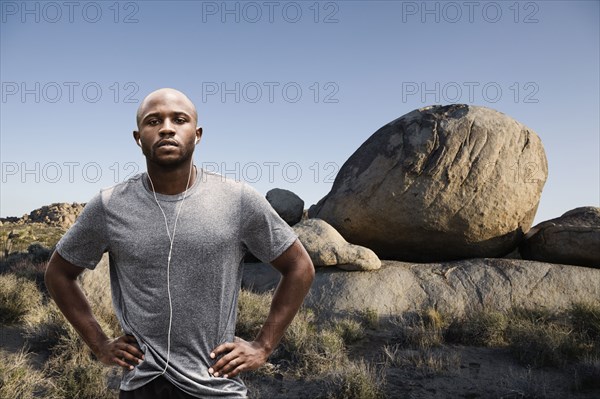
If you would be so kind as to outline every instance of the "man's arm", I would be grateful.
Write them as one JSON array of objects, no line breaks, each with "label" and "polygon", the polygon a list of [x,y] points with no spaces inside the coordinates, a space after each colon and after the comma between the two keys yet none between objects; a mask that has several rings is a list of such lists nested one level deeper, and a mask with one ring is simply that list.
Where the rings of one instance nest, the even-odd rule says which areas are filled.
[{"label": "man's arm", "polygon": [[255,370],[264,364],[283,336],[285,331],[295,316],[311,286],[315,273],[313,263],[303,246],[297,238],[292,245],[271,263],[282,275],[273,297],[269,314],[264,324],[254,341],[248,342],[238,338],[232,343],[224,343],[215,348],[211,354],[211,358],[215,358],[222,354],[227,353],[208,370],[215,376],[234,377],[243,371]]},{"label": "man's arm", "polygon": [[143,359],[143,355],[134,337],[126,335],[110,340],[105,334],[94,316],[88,301],[77,282],[77,278],[85,269],[72,264],[63,258],[58,252],[54,251],[47,268],[45,275],[45,282],[50,294],[63,314],[78,332],[82,338],[101,362],[107,365],[116,365],[130,369],[134,369],[132,364],[139,364]]}]

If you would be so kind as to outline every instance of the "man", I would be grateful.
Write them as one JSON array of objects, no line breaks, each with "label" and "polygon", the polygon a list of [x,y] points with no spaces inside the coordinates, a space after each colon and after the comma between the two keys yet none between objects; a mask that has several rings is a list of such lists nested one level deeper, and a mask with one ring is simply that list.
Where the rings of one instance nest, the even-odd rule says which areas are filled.
[{"label": "man", "polygon": [[[314,277],[314,266],[296,234],[274,211],[266,199],[247,183],[226,178],[193,166],[193,152],[202,135],[194,105],[183,93],[172,89],[160,89],[148,95],[140,104],[137,114],[138,131],[132,133],[146,158],[147,171],[102,191],[90,200],[72,228],[61,238],[49,263],[45,278],[48,289],[58,306],[99,360],[106,365],[117,365],[124,368],[120,398],[176,398],[211,397],[234,398],[246,397],[248,391],[239,376],[240,372],[257,369],[266,362],[300,307]],[[234,336],[238,294],[241,282],[243,256],[248,251],[278,269],[282,277],[273,297],[268,317],[254,341],[248,342]],[[104,253],[108,251],[113,304],[125,335],[111,339],[103,333],[75,279],[85,268],[94,269]]]}]

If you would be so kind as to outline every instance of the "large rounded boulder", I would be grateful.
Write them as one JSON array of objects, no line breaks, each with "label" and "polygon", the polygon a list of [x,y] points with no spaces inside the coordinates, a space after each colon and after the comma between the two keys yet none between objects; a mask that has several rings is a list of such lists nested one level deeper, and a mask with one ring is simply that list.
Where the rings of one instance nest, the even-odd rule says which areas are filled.
[{"label": "large rounded boulder", "polygon": [[504,114],[489,108],[459,104],[430,106],[413,111],[383,126],[361,145],[341,168],[329,193],[309,209],[309,216],[323,219],[333,226],[348,242],[370,248],[381,258],[424,262],[476,257],[496,257],[505,255],[515,249],[531,226],[539,203],[541,192],[547,178],[547,159],[540,139],[532,130]]}]

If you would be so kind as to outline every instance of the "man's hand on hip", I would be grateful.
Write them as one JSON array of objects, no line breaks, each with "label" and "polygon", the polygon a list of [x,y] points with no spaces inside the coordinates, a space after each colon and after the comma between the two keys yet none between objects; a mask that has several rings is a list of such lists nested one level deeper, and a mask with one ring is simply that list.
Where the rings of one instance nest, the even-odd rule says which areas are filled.
[{"label": "man's hand on hip", "polygon": [[210,354],[211,358],[215,359],[220,355],[225,354],[207,371],[215,377],[221,376],[225,378],[229,378],[237,376],[241,372],[246,371],[255,370],[262,366],[267,360],[269,355],[265,349],[256,341],[249,342],[235,336],[234,342],[228,342],[220,345]]},{"label": "man's hand on hip", "polygon": [[135,338],[130,335],[124,335],[115,339],[107,341],[98,349],[97,358],[104,364],[110,366],[117,365],[132,370],[134,366],[140,363],[144,360],[144,356]]}]

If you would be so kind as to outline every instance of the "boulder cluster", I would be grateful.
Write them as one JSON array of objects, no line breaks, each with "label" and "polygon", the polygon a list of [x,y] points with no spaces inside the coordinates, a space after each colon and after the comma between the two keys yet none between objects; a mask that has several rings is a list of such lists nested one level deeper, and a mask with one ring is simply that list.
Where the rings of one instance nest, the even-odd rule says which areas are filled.
[{"label": "boulder cluster", "polygon": [[44,223],[51,226],[67,229],[73,225],[76,219],[82,211],[84,207],[84,203],[75,203],[54,203],[34,210],[28,214],[23,215],[21,218],[13,217],[0,219],[0,223],[12,223],[18,225],[30,223]]},{"label": "boulder cluster", "polygon": [[307,217],[302,218],[304,202],[295,194],[287,190],[273,189],[266,196],[276,211],[294,228],[316,266],[337,266],[346,270],[376,270],[382,265],[380,259],[410,262],[440,262],[464,259],[514,257],[552,263],[600,267],[600,207],[578,208],[531,228],[548,174],[547,160],[541,140],[534,131],[502,113],[485,107],[455,104],[446,106],[430,106],[415,110],[383,126],[367,139],[342,166],[329,193],[308,209]]}]

